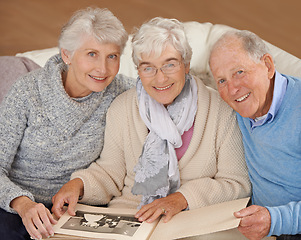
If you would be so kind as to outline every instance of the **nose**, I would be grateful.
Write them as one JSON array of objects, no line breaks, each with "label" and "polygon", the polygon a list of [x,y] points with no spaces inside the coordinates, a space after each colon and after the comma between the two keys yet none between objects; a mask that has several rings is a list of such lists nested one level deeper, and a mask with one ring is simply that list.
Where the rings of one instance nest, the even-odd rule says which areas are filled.
[{"label": "nose", "polygon": [[161,69],[158,69],[156,74],[155,76],[158,82],[160,83],[164,83],[168,78],[169,77],[165,74],[163,72]]},{"label": "nose", "polygon": [[229,94],[234,95],[239,91],[239,84],[238,80],[232,79],[230,80],[228,80],[227,85],[228,90]]},{"label": "nose", "polygon": [[101,74],[105,74],[107,71],[107,63],[105,59],[99,59],[96,63],[96,71]]}]

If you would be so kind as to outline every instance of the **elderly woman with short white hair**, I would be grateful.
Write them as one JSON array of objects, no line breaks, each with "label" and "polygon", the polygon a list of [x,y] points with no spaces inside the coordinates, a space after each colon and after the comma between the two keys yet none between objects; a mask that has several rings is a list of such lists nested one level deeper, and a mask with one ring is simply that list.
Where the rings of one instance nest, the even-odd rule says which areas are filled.
[{"label": "elderly woman with short white hair", "polygon": [[56,222],[48,209],[52,206],[51,198],[70,178],[71,173],[79,169],[86,168],[99,157],[103,144],[105,121],[106,112],[113,99],[133,85],[133,80],[117,74],[119,69],[120,56],[127,40],[128,35],[122,24],[108,9],[89,8],[77,12],[63,28],[59,40],[59,47],[61,53],[50,58],[44,67],[32,72],[20,78],[12,88],[1,105],[0,114],[0,229],[1,239],[30,239],[28,238],[40,239],[54,234],[51,224]]},{"label": "elderly woman with short white hair", "polygon": [[245,162],[241,136],[233,110],[221,99],[216,91],[205,86],[202,81],[190,74],[189,70],[192,51],[184,31],[182,23],[174,19],[155,18],[143,25],[134,35],[132,41],[134,62],[137,66],[139,76],[136,87],[123,93],[115,99],[108,111],[104,148],[99,159],[88,168],[74,173],[70,182],[64,185],[54,198],[54,212],[58,217],[63,213],[57,210],[62,209],[65,202],[69,203],[68,212],[73,215],[75,203],[80,197],[80,202],[96,205],[106,204],[110,207],[119,207],[138,208],[136,216],[140,221],[152,222],[163,214],[166,222],[182,210],[193,209],[208,205],[245,197],[250,195],[250,185]]}]

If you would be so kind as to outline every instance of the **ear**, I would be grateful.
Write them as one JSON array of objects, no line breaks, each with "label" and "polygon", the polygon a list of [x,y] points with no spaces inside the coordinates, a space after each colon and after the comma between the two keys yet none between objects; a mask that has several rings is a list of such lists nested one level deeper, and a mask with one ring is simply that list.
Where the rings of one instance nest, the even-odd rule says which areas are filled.
[{"label": "ear", "polygon": [[65,49],[61,48],[61,56],[63,60],[65,63],[65,64],[69,65],[71,62],[71,55],[69,51]]},{"label": "ear", "polygon": [[275,71],[275,67],[274,63],[273,58],[270,54],[266,53],[262,58],[262,59],[264,62],[264,63],[268,70],[268,75],[269,79],[272,79],[274,77]]}]

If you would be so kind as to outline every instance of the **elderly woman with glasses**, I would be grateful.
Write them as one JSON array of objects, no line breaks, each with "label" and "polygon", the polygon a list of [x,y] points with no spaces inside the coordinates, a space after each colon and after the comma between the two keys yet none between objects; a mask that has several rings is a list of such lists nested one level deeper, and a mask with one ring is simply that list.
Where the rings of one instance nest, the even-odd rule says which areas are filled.
[{"label": "elderly woman with glasses", "polygon": [[232,109],[225,103],[221,99],[216,91],[205,86],[201,80],[189,74],[190,63],[192,51],[185,34],[182,23],[174,19],[155,18],[143,25],[134,35],[132,41],[134,62],[137,66],[139,75],[136,87],[125,92],[115,99],[108,111],[104,148],[99,159],[88,168],[73,173],[71,179],[53,198],[53,211],[59,218],[63,211],[64,202],[69,204],[68,210],[69,214],[74,215],[74,207],[79,198],[82,203],[97,205],[107,204],[111,207],[118,207],[139,208],[135,216],[141,221],[152,222],[161,215],[165,215],[165,221],[171,220],[172,216],[183,210],[193,209],[212,204],[244,197],[250,196],[250,185],[245,162],[241,136],[236,120],[236,116]]}]

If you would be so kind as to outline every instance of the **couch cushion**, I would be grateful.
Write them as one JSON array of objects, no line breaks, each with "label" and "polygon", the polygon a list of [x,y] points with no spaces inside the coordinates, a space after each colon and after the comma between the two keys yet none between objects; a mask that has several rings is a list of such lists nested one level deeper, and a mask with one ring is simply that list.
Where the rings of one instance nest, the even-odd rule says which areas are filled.
[{"label": "couch cushion", "polygon": [[1,78],[0,83],[0,103],[12,85],[16,80],[18,77],[40,67],[40,66],[33,61],[25,57],[5,56],[0,56],[0,74]]}]

